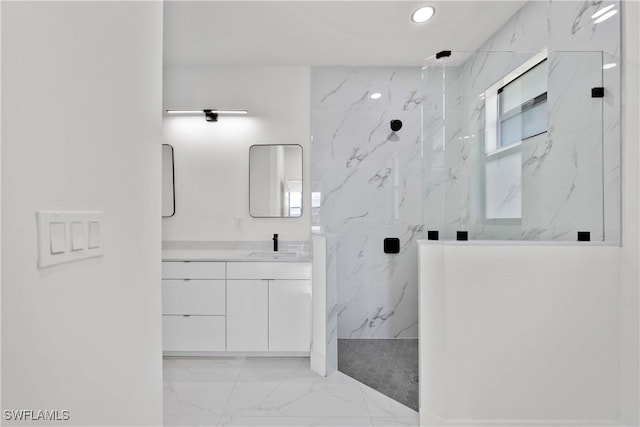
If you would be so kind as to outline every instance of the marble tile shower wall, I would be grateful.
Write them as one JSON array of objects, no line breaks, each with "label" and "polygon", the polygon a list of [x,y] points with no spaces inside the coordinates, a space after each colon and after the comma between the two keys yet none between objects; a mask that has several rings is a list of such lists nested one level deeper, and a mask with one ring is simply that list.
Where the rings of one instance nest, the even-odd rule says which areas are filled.
[{"label": "marble tile shower wall", "polygon": [[[396,338],[417,337],[418,308],[417,303],[418,282],[416,240],[422,237],[421,158],[421,68],[401,67],[397,68],[375,67],[312,67],[312,136],[311,168],[313,200],[312,222],[328,232],[337,233],[338,285],[338,337],[343,338]],[[400,237],[401,249],[399,254],[389,255],[383,252],[384,237]],[[389,127],[392,119],[403,121],[403,128],[394,134]],[[381,93],[380,99],[371,99],[370,94]]]},{"label": "marble tile shower wall", "polygon": [[[577,230],[590,230],[593,240],[619,241],[620,235],[620,66],[603,71],[602,64],[620,62],[619,14],[599,24],[593,24],[591,16],[600,8],[617,2],[548,2],[532,1],[527,4],[473,54],[456,66],[446,67],[444,80],[442,67],[427,67],[424,71],[424,146],[423,209],[425,229],[440,229],[442,238],[455,238],[455,230],[469,230],[471,239],[575,240]],[[522,220],[492,224],[484,219],[483,161],[484,101],[479,95],[538,51],[549,50],[548,101],[549,110],[548,133],[524,141],[521,148],[522,176],[521,187],[514,190],[522,195]],[[604,101],[590,98],[590,88],[600,85],[606,88]],[[445,91],[443,123],[443,86]]]}]

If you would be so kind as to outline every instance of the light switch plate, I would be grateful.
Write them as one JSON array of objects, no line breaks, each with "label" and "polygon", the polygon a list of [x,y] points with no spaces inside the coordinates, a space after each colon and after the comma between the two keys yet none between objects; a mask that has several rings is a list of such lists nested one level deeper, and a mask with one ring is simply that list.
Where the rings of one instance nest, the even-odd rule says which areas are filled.
[{"label": "light switch plate", "polygon": [[49,222],[49,231],[50,253],[55,255],[56,254],[60,254],[66,252],[66,226],[65,222]]},{"label": "light switch plate", "polygon": [[86,245],[85,232],[85,223],[81,221],[73,221],[70,226],[71,228],[71,250],[76,251],[85,249]]},{"label": "light switch plate", "polygon": [[91,249],[100,247],[100,223],[96,221],[93,221],[88,224],[89,231],[88,246]]},{"label": "light switch plate", "polygon": [[[103,256],[103,248],[100,242],[100,230],[103,216],[102,212],[78,211],[63,211],[59,212],[47,211],[37,211],[36,215],[38,242],[38,267],[41,268],[88,258]],[[98,245],[94,247],[89,247],[89,223],[98,224],[96,236]]]}]

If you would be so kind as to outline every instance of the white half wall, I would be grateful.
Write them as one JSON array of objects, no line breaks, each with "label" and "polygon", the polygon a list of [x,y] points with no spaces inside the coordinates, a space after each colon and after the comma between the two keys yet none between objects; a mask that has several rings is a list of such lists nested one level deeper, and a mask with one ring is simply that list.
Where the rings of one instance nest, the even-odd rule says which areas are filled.
[{"label": "white half wall", "polygon": [[420,349],[421,425],[490,425],[494,426],[549,425],[609,425],[618,421],[619,349],[619,316],[620,248],[614,246],[492,243],[470,242],[465,244],[424,242],[420,243]]},{"label": "white half wall", "polygon": [[[278,233],[281,240],[310,240],[310,67],[184,67],[166,68],[164,74],[164,109],[245,109],[249,111],[248,116],[235,117],[221,116],[218,122],[206,122],[203,117],[164,117],[164,142],[174,147],[175,190],[176,212],[173,217],[163,219],[163,240],[207,240],[262,241],[271,239],[273,233]],[[249,214],[249,147],[255,144],[300,144],[303,148],[303,215],[299,218],[252,218]]]},{"label": "white half wall", "polygon": [[638,172],[640,161],[640,152],[638,148],[640,141],[639,123],[640,111],[639,101],[640,97],[640,87],[638,79],[640,72],[640,3],[636,1],[623,1],[621,5],[622,41],[622,115],[621,119],[622,133],[622,225],[620,304],[620,416],[622,425],[631,426],[640,426],[640,394],[639,389],[640,375],[639,328],[640,294],[640,245],[640,212],[639,208],[640,176]]},{"label": "white half wall", "polygon": [[311,369],[320,375],[325,376],[331,375],[337,370],[338,362],[337,335],[338,320],[337,316],[338,312],[337,307],[338,296],[337,281],[337,261],[336,257],[337,235],[333,233],[321,234],[312,234],[313,262],[312,293],[313,297],[312,316],[313,317],[311,363]]},{"label": "white half wall", "polygon": [[[161,233],[162,45],[163,11],[162,2],[2,2],[2,100],[2,237],[2,410],[69,410],[70,420],[56,424],[83,426],[102,425],[162,425],[161,293],[160,288]],[[37,268],[36,210],[94,210],[104,212],[100,234],[105,256],[42,269]],[[55,423],[28,420],[21,425]]]},{"label": "white half wall", "polygon": [[311,369],[318,374],[327,377],[327,328],[328,324],[327,313],[327,237],[323,235],[312,234],[313,259],[312,294],[313,295],[312,306],[312,345],[310,359]]}]

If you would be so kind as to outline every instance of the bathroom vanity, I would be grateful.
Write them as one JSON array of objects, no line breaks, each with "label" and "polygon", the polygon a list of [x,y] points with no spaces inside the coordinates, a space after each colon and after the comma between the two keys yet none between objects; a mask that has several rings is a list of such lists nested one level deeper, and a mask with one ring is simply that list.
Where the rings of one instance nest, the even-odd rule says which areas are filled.
[{"label": "bathroom vanity", "polygon": [[277,354],[308,355],[310,351],[311,335],[311,261],[309,252],[251,252],[246,250],[198,249],[174,249],[163,249],[162,275],[163,325],[163,351],[165,355],[184,355],[242,353],[273,355]]}]

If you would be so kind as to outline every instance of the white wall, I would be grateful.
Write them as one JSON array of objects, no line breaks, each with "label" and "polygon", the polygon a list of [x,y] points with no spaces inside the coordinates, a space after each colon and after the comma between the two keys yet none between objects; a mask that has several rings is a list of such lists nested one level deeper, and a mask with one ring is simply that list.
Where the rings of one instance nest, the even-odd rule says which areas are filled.
[{"label": "white wall", "polygon": [[[2,409],[69,409],[71,420],[64,425],[162,425],[162,388],[160,278],[162,2],[2,2],[2,360]],[[35,210],[98,210],[104,212],[101,230],[104,257],[38,270]]]},{"label": "white wall", "polygon": [[640,153],[638,149],[640,138],[638,125],[640,89],[637,78],[640,74],[640,4],[635,1],[623,1],[622,6],[622,89],[622,133],[623,151],[622,188],[623,194],[622,217],[622,228],[620,306],[620,417],[625,426],[640,426],[639,359],[639,291],[640,281],[639,264],[640,252],[639,241],[640,237],[639,220],[640,212],[638,208],[640,187],[638,170],[640,163]]},{"label": "white wall", "polygon": [[421,354],[421,421],[426,425],[502,425],[515,426],[532,424],[592,426],[615,422],[618,418],[619,350],[619,247],[586,245],[565,246],[544,244],[533,245],[487,244],[454,244],[420,243]]},{"label": "white wall", "polygon": [[[2,49],[2,8],[0,4],[0,236],[2,236],[2,192],[2,101],[1,103],[2,95],[2,57],[1,53]],[[2,260],[1,241],[0,244],[0,409],[2,406],[2,362],[2,295]],[[0,425],[2,425],[2,421],[0,421]]]},{"label": "white wall", "polygon": [[[166,68],[164,75],[164,109],[201,109],[206,108],[247,109],[250,115],[241,117],[221,116],[216,123],[206,122],[203,117],[166,117],[164,123],[164,143],[174,146],[175,166],[176,214],[172,218],[163,218],[163,240],[270,240],[273,233],[278,233],[281,240],[310,240],[310,180],[309,176],[310,130],[310,67],[203,67],[199,68]],[[303,147],[304,185],[303,215],[299,218],[251,218],[249,214],[249,147],[254,144],[299,144]]]}]

